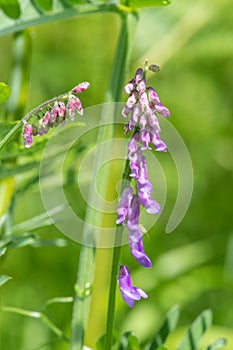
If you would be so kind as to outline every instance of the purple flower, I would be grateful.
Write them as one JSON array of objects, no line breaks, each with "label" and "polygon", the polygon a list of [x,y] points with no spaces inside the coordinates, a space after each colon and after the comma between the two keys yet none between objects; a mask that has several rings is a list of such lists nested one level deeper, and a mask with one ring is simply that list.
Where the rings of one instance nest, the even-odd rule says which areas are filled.
[{"label": "purple flower", "polygon": [[128,230],[128,238],[130,249],[132,255],[136,260],[139,264],[146,268],[151,267],[151,262],[143,250],[142,235],[141,231],[139,227],[140,204],[138,195],[134,195],[131,201],[130,206],[128,210],[127,222],[126,223]]},{"label": "purple flower", "polygon": [[139,264],[146,268],[150,268],[152,265],[152,264],[149,258],[145,253],[143,247],[142,238],[136,242],[130,241],[132,242],[129,242],[131,254]]},{"label": "purple flower", "polygon": [[26,123],[24,125],[23,131],[24,145],[26,148],[30,148],[32,144],[32,136],[33,132],[32,127],[30,124]]},{"label": "purple flower", "polygon": [[120,290],[123,300],[127,303],[130,308],[134,305],[134,301],[136,300],[140,300],[142,298],[146,298],[148,297],[146,293],[141,289],[136,287],[133,287],[131,279],[129,270],[128,270],[127,266],[120,266],[118,278],[118,281]]},{"label": "purple flower", "polygon": [[133,197],[133,189],[129,186],[127,187],[126,187],[121,195],[119,203],[117,210],[118,216],[118,218],[116,222],[118,224],[124,224],[125,219],[128,213],[129,208],[131,201]]},{"label": "purple flower", "polygon": [[170,116],[170,112],[169,111],[166,107],[162,105],[158,96],[155,90],[151,87],[149,87],[148,90],[148,97],[151,104],[152,109],[153,109],[158,113],[164,117],[168,117]]},{"label": "purple flower", "polygon": [[155,200],[151,198],[150,192],[146,192],[139,190],[137,191],[140,203],[146,210],[149,214],[159,214],[160,212],[160,205]]},{"label": "purple flower", "polygon": [[166,147],[165,143],[161,140],[159,135],[160,131],[160,127],[156,114],[157,113],[165,117],[170,116],[169,110],[164,106],[162,105],[156,92],[152,87],[146,88],[146,81],[143,75],[143,71],[140,67],[136,72],[135,76],[130,82],[126,84],[125,91],[129,96],[124,107],[121,114],[125,117],[131,115],[129,120],[126,125],[125,130],[126,134],[130,131],[135,127],[138,127],[140,130],[140,140],[143,145],[143,149],[150,149],[149,144],[152,143],[156,151],[162,152],[166,151]]}]

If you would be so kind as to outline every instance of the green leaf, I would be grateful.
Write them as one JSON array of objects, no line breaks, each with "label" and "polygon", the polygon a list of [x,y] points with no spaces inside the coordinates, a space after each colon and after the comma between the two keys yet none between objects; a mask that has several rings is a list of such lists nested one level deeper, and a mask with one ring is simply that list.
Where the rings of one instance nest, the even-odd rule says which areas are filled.
[{"label": "green leaf", "polygon": [[1,169],[0,179],[9,178],[7,177],[18,175],[18,174],[26,172],[30,170],[37,169],[38,165],[39,165],[39,161],[37,162],[27,163],[23,165],[15,166],[14,168],[12,167],[8,167],[2,166]]},{"label": "green leaf", "polygon": [[203,336],[207,329],[211,326],[213,317],[212,312],[210,309],[203,311],[194,321],[189,328],[187,332],[184,337],[183,337],[176,350],[197,350]]},{"label": "green leaf", "polygon": [[170,4],[171,2],[171,0],[129,0],[128,4],[129,6],[130,7],[134,9],[135,8],[151,7],[158,6],[166,6]]},{"label": "green leaf", "polygon": [[5,283],[11,279],[13,278],[7,275],[1,275],[0,278],[0,286],[4,285]]},{"label": "green leaf", "polygon": [[6,247],[2,247],[4,248],[0,248],[0,258],[6,253],[7,249]]},{"label": "green leaf", "polygon": [[10,95],[10,90],[8,85],[2,82],[0,82],[0,103],[2,103],[6,101]]},{"label": "green leaf", "polygon": [[4,254],[6,251],[6,249],[20,248],[25,246],[40,247],[50,246],[63,247],[67,244],[66,240],[60,238],[54,239],[42,239],[38,237],[34,234],[29,233],[25,233],[22,235],[11,235],[10,238],[5,239],[0,242],[0,256]]},{"label": "green leaf", "polygon": [[139,348],[139,343],[138,339],[134,333],[130,331],[129,331],[125,333],[121,337],[119,345],[118,350],[138,350]]},{"label": "green leaf", "polygon": [[164,320],[160,328],[150,342],[146,345],[145,350],[154,350],[163,345],[166,339],[171,332],[176,328],[180,314],[178,305],[176,305],[170,309],[166,315]]},{"label": "green leaf", "polygon": [[[105,334],[99,338],[96,343],[96,350],[104,350],[105,342],[105,336],[106,338]],[[112,345],[113,345],[117,342],[118,338],[118,332],[115,330],[113,330],[112,339]]]},{"label": "green leaf", "polygon": [[41,10],[50,11],[51,11],[53,6],[53,0],[31,0],[31,1],[34,6],[38,11],[38,12],[43,13],[43,11]]},{"label": "green leaf", "polygon": [[224,338],[219,338],[215,340],[209,345],[209,346],[204,349],[205,350],[215,350],[223,347],[227,344],[227,340]]},{"label": "green leaf", "polygon": [[53,223],[50,217],[53,216],[60,214],[66,207],[66,205],[62,204],[52,209],[45,213],[40,214],[20,223],[12,227],[8,233],[11,234],[16,234],[22,233],[40,228],[46,226],[52,225]]},{"label": "green leaf", "polygon": [[70,4],[77,5],[78,4],[85,3],[85,0],[67,0]]},{"label": "green leaf", "polygon": [[20,14],[20,8],[19,4],[17,0],[0,0],[0,7],[7,16],[11,18],[15,19],[19,18]]}]

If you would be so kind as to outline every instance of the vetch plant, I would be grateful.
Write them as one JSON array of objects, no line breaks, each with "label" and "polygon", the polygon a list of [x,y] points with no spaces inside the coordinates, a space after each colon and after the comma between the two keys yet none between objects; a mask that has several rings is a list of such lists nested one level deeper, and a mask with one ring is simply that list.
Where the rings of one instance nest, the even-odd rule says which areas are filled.
[{"label": "vetch plant", "polygon": [[[122,296],[120,307],[127,309],[127,314],[136,310],[139,304],[150,302],[152,292],[148,286],[138,285],[129,265],[131,257],[125,262],[121,252],[125,232],[128,245],[126,249],[140,266],[152,270],[143,271],[157,274],[157,266],[153,267],[152,262],[158,258],[145,251],[143,244],[143,235],[146,231],[142,217],[144,211],[151,217],[160,214],[163,203],[157,199],[159,188],[153,187],[148,168],[150,155],[157,152],[161,153],[161,157],[168,158],[167,148],[172,155],[174,142],[167,136],[171,130],[169,122],[163,124],[170,113],[167,107],[163,105],[157,93],[152,86],[148,86],[148,73],[158,73],[160,68],[146,60],[144,66],[137,69],[134,76],[124,87],[124,91],[128,96],[121,112],[121,119],[126,120],[124,139],[127,143],[124,158],[125,165],[122,177],[120,193],[114,213],[114,241],[109,250],[112,254],[107,262],[101,259],[101,241],[104,227],[108,231],[108,215],[96,205],[98,201],[94,189],[96,184],[88,169],[86,174],[92,206],[87,203],[83,213],[83,227],[76,281],[71,283],[69,275],[62,283],[73,286],[73,295],[53,298],[46,301],[39,311],[25,309],[20,307],[1,305],[1,311],[35,319],[49,329],[55,338],[50,338],[50,334],[41,340],[41,349],[47,341],[47,349],[53,349],[53,342],[61,342],[61,348],[73,350],[141,350],[199,350],[204,332],[212,325],[213,313],[208,309],[200,313],[179,342],[174,338],[172,345],[168,345],[169,337],[176,329],[179,317],[179,307],[175,306],[169,310],[159,330],[141,341],[133,331],[127,331],[122,335],[116,331],[116,295]],[[30,188],[42,180],[36,171],[44,160],[41,156],[41,148],[46,148],[56,131],[70,128],[83,117],[86,124],[91,123],[90,117],[86,117],[80,98],[89,92],[90,83],[86,81],[80,83],[70,90],[43,103],[25,115],[22,111],[27,99],[28,77],[31,38],[27,27],[56,20],[98,13],[113,12],[119,17],[121,25],[113,62],[101,112],[101,117],[98,121],[98,134],[95,142],[100,146],[94,158],[92,175],[96,175],[104,162],[106,153],[112,153],[111,145],[107,150],[105,141],[116,139],[118,103],[123,95],[123,87],[126,74],[129,70],[133,39],[141,8],[168,5],[170,1],[158,0],[123,0],[119,2],[99,1],[41,1],[37,0],[22,2],[15,0],[8,3],[0,0],[0,35],[18,32],[15,36],[15,69],[13,73],[12,95],[7,84],[0,82],[0,103],[4,102],[10,97],[0,132],[1,189],[0,224],[0,258],[5,257],[14,249],[27,246],[34,247],[63,247],[67,245],[67,240],[59,238],[42,237],[35,232],[41,228],[51,228],[54,222],[49,218],[58,216],[60,221],[64,220],[65,226],[72,226],[72,221],[66,220],[67,203],[53,205],[52,209],[14,225],[14,212],[17,200]],[[72,304],[72,314],[69,327],[63,327],[50,315],[49,307],[54,304],[67,304]],[[94,315],[94,324],[106,322],[104,334],[97,340],[95,335],[90,339],[90,312],[98,302],[104,310]],[[111,176],[112,172],[108,169],[98,179],[98,189],[105,200],[108,192],[115,191]],[[101,265],[109,265],[111,272],[107,287],[108,297],[101,291],[106,282],[98,279]],[[226,342],[225,338],[216,338],[204,350],[214,350],[224,347]],[[74,187],[77,174],[76,169],[72,164],[64,176],[68,184],[70,179]],[[86,145],[66,142],[76,151],[76,157],[69,162],[76,164],[79,154]],[[4,285],[14,277],[4,273],[0,277],[0,288]],[[47,192],[50,197],[50,186],[56,189],[56,181],[48,181]],[[59,159],[60,150],[55,148],[55,158],[48,158],[48,162]],[[82,198],[80,193],[75,198],[77,207]],[[166,137],[161,138],[161,124]],[[30,173],[34,171],[33,176],[17,176]],[[81,228],[75,226],[70,228],[75,232]],[[95,87],[95,75],[90,84]],[[73,186],[71,186],[68,191],[76,193]],[[107,308],[101,304],[107,298]],[[187,209],[190,200],[188,197],[184,213]],[[185,187],[185,192],[190,193],[190,187]],[[21,156],[28,161],[21,163]],[[155,296],[155,304],[159,300]],[[146,327],[148,320],[144,318]],[[18,74],[18,68],[22,74]],[[82,127],[80,122],[78,129]]]},{"label": "vetch plant", "polygon": [[[159,122],[156,114],[158,113],[165,117],[170,115],[169,110],[162,105],[157,94],[153,88],[146,86],[146,76],[148,69],[148,61],[146,61],[144,68],[139,68],[136,72],[135,76],[125,87],[125,92],[130,94],[122,111],[123,117],[131,116],[126,125],[126,134],[133,132],[128,145],[127,164],[130,170],[128,180],[135,179],[135,194],[132,187],[129,185],[123,190],[117,211],[118,215],[117,224],[121,224],[126,226],[128,230],[128,240],[131,253],[138,263],[147,269],[152,266],[150,260],[144,252],[142,238],[142,232],[139,225],[140,209],[140,204],[150,214],[158,214],[160,211],[160,206],[151,196],[152,190],[152,186],[148,179],[146,158],[141,151],[150,149],[149,144],[152,143],[156,151],[162,152],[166,152],[166,145],[159,137],[160,129]],[[137,301],[141,296],[146,297],[146,294],[139,289],[132,287],[129,272],[127,267],[120,267],[119,278],[119,286],[124,300],[130,307],[134,306],[132,302],[134,294]],[[154,69],[155,65],[152,65],[152,72]],[[131,297],[125,298],[130,293]]]}]

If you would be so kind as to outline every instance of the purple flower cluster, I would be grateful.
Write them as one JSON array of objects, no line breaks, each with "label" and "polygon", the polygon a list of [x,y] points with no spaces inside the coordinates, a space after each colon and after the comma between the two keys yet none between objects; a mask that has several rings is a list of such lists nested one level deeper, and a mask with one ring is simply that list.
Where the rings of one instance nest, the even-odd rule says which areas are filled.
[{"label": "purple flower cluster", "polygon": [[[125,127],[126,134],[133,130],[128,146],[128,150],[127,159],[129,160],[130,172],[130,178],[135,180],[135,193],[130,185],[125,188],[120,198],[117,210],[118,218],[116,223],[126,226],[128,230],[128,241],[131,253],[138,263],[147,269],[152,266],[150,259],[145,253],[143,248],[142,235],[139,223],[140,209],[140,205],[144,207],[147,212],[151,214],[158,214],[160,211],[160,206],[151,196],[152,190],[152,185],[148,179],[146,159],[142,152],[143,150],[150,149],[149,145],[151,142],[157,152],[166,152],[166,146],[160,137],[160,128],[157,113],[165,117],[170,115],[169,111],[166,107],[162,105],[156,92],[152,87],[146,88],[146,82],[142,67],[136,71],[135,77],[125,86],[125,91],[129,96],[122,111],[123,117],[131,116]],[[132,286],[129,270],[126,266],[121,266],[119,272],[118,281],[123,300],[132,308],[134,300],[138,300],[142,297],[148,297],[141,289]]]},{"label": "purple flower cluster", "polygon": [[129,96],[123,109],[122,113],[123,117],[128,117],[128,115],[131,115],[129,121],[126,125],[126,133],[127,133],[137,126],[140,130],[140,140],[143,145],[143,149],[149,149],[149,143],[152,143],[156,151],[162,152],[166,151],[166,146],[164,142],[160,139],[160,132],[161,130],[159,124],[158,119],[156,115],[157,113],[165,117],[169,117],[170,115],[169,110],[164,106],[162,104],[155,90],[151,87],[146,88],[146,81],[143,75],[143,69],[139,68],[136,72],[135,76],[125,87],[125,91]]},{"label": "purple flower cluster", "polygon": [[76,114],[83,115],[83,110],[81,102],[79,98],[75,95],[87,89],[91,85],[87,82],[82,82],[72,89],[69,93],[61,97],[66,100],[66,104],[63,100],[55,100],[52,106],[49,104],[46,111],[43,116],[38,123],[34,123],[33,126],[26,122],[25,121],[23,131],[24,145],[26,148],[30,148],[32,144],[32,136],[41,135],[47,134],[50,128],[55,127],[59,125],[64,125],[67,116],[72,122]]}]

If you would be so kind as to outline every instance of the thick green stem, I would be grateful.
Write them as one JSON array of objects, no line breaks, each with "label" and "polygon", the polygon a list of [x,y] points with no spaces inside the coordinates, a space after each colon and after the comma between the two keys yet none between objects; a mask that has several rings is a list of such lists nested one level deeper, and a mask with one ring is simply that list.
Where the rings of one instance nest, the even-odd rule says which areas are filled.
[{"label": "thick green stem", "polygon": [[[101,226],[103,222],[103,213],[95,210],[95,203],[98,199],[95,193],[95,182],[93,181],[90,186],[90,200],[92,207],[87,207],[84,227],[83,232],[83,245],[81,249],[79,267],[77,277],[76,290],[83,292],[83,297],[76,293],[74,300],[71,337],[70,350],[82,350],[86,331],[87,323],[90,307],[90,294],[84,292],[87,287],[91,290],[93,283],[95,271],[95,249],[99,242],[95,237],[101,237]],[[129,56],[129,51],[131,44],[132,26],[135,22],[135,15],[130,13],[121,13],[122,24],[114,59],[112,66],[109,87],[106,93],[105,100],[106,104],[103,107],[97,141],[98,145],[98,152],[95,158],[93,168],[93,180],[103,160],[106,156],[106,152],[111,152],[111,146],[107,150],[104,141],[114,138],[115,126],[114,127],[115,109],[115,105],[109,103],[119,101],[126,72],[128,66]],[[98,183],[98,189],[104,198],[106,198],[107,185],[109,181],[109,169],[107,169]],[[90,228],[95,225],[95,232]],[[115,292],[112,294],[115,299]]]},{"label": "thick green stem", "polygon": [[10,87],[11,85],[11,93],[10,97],[7,101],[6,106],[6,120],[16,120],[24,114],[25,108],[28,92],[28,86],[30,70],[32,51],[32,38],[30,29],[29,29],[15,33],[14,37],[13,56],[13,62],[11,78]]}]

